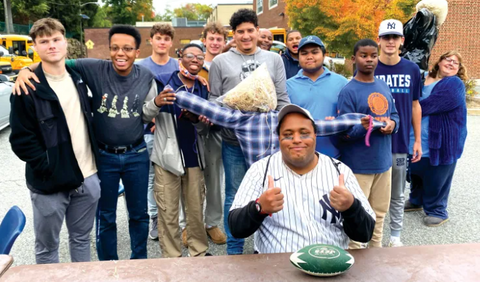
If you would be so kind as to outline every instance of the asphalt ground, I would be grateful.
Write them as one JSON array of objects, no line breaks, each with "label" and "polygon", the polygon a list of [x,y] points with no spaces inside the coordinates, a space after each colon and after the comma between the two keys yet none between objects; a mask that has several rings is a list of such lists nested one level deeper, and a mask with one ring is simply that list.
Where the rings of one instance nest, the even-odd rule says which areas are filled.
[{"label": "asphalt ground", "polygon": [[[480,176],[479,172],[480,164],[480,116],[468,116],[468,135],[464,152],[462,157],[458,162],[454,177],[448,205],[450,221],[439,227],[432,228],[424,226],[422,222],[424,212],[411,212],[405,214],[404,225],[402,240],[405,245],[425,245],[480,242],[480,207],[478,203],[480,198]],[[27,221],[24,231],[18,238],[10,253],[15,259],[14,265],[35,264],[33,220],[32,209],[29,191],[26,187],[24,173],[24,163],[13,154],[8,139],[11,130],[8,128],[0,132],[0,221],[11,206],[16,205],[20,207],[26,215]],[[123,196],[118,201],[117,219],[118,237],[118,255],[121,260],[128,259],[130,255],[130,247],[127,216]],[[68,234],[65,225],[62,229],[59,249],[60,255],[60,262],[69,262]],[[158,241],[148,239],[148,258],[161,258],[161,253]],[[216,245],[211,242],[209,252],[215,255],[226,255],[226,245]],[[98,260],[95,247],[94,235],[92,231],[91,243],[91,260]],[[245,246],[245,253],[253,253],[253,238],[247,238]],[[384,235],[384,245],[388,245],[389,235],[388,224],[385,224]],[[387,215],[386,223],[390,222]]]}]

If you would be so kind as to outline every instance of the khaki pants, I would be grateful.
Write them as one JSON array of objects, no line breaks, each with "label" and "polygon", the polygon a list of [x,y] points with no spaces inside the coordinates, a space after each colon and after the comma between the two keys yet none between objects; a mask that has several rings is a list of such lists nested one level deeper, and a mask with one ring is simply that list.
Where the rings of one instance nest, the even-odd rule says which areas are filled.
[{"label": "khaki pants", "polygon": [[208,248],[208,241],[203,222],[203,204],[205,196],[205,187],[203,173],[199,167],[191,168],[186,168],[186,174],[180,177],[173,174],[163,169],[159,166],[155,164],[155,173],[154,194],[158,209],[158,230],[160,245],[162,251],[163,257],[181,257],[181,245],[179,221],[179,208],[180,194],[184,198],[186,218],[187,238],[189,249],[190,256],[204,256]]},{"label": "khaki pants", "polygon": [[[355,174],[358,182],[376,215],[376,221],[373,236],[368,245],[370,247],[382,247],[383,228],[385,216],[389,208],[391,193],[391,168],[387,171],[380,174]],[[349,249],[358,249],[362,247],[361,243],[352,240],[349,245]]]}]

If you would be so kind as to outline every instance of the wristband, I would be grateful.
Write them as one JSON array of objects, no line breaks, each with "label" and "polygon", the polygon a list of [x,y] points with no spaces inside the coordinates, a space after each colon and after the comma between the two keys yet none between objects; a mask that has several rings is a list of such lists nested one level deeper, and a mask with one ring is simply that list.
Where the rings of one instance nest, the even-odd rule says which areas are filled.
[{"label": "wristband", "polygon": [[[271,212],[270,214],[266,213],[261,210],[261,206],[259,202],[259,198],[258,197],[255,201],[256,206],[257,204],[257,212],[258,210],[260,214],[263,215],[267,215],[271,217],[272,216]],[[259,206],[260,209],[258,209]]]},{"label": "wristband", "polygon": [[27,69],[31,72],[35,72],[28,66],[24,66],[26,67],[22,67],[21,70]]}]

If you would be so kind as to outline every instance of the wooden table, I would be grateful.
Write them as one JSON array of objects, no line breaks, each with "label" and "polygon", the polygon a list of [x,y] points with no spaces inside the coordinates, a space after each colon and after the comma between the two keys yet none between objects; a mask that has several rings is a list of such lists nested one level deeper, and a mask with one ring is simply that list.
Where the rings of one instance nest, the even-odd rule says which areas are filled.
[{"label": "wooden table", "polygon": [[264,281],[378,281],[420,281],[424,282],[447,281],[480,281],[480,244],[460,244],[456,245],[440,245],[358,250],[349,251],[355,258],[355,263],[347,273],[331,278],[320,278],[307,275],[293,267],[289,260],[290,254],[223,256],[195,258],[157,259],[80,263],[55,264],[47,265],[27,265],[10,268],[0,280],[12,282],[19,281],[60,281],[64,282],[83,281],[197,281],[206,282],[243,281],[259,282]]}]

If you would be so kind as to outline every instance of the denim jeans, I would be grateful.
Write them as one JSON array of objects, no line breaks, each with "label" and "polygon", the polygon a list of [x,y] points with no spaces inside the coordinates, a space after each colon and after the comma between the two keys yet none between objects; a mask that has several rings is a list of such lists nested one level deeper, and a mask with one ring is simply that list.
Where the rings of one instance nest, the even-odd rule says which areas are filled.
[{"label": "denim jeans", "polygon": [[[148,197],[147,195],[148,203],[148,213],[150,217],[150,218],[155,217],[157,217],[157,212],[158,214],[156,202],[154,196],[154,188],[153,190],[155,171],[154,173],[154,168],[151,161],[149,161],[149,167],[148,188]],[[154,135],[152,134],[144,134],[144,139],[146,143],[148,152],[150,158],[152,154],[154,141]]]},{"label": "denim jeans", "polygon": [[240,146],[232,145],[226,142],[222,142],[222,156],[225,173],[225,191],[224,214],[224,225],[227,237],[227,255],[243,254],[244,239],[238,239],[233,237],[228,226],[228,215],[238,189],[247,170],[247,165],[242,151]]},{"label": "denim jeans", "polygon": [[101,197],[99,201],[97,213],[96,237],[97,252],[99,260],[118,260],[117,249],[116,213],[118,198],[118,184],[121,178],[125,189],[125,195],[129,220],[129,231],[131,243],[131,259],[142,259],[147,258],[147,242],[149,221],[149,217],[147,213],[147,197],[149,165],[149,158],[145,142],[123,154],[115,154],[100,150],[98,165],[98,173],[101,183]]}]

